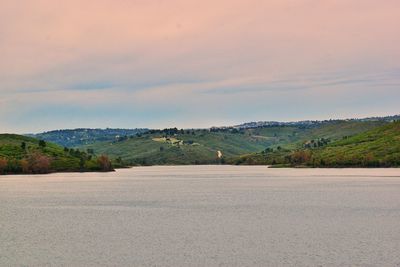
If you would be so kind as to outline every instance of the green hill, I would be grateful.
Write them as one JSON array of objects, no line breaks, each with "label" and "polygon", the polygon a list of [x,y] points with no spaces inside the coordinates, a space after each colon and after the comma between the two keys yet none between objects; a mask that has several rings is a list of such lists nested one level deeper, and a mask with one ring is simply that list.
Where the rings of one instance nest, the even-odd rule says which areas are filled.
[{"label": "green hill", "polygon": [[200,130],[195,130],[188,133],[180,133],[169,135],[162,133],[150,133],[139,136],[135,136],[123,141],[97,143],[82,147],[84,149],[92,149],[97,154],[104,153],[114,158],[121,158],[123,162],[133,165],[183,164],[196,164],[215,163],[217,158],[217,150],[222,151],[223,155],[228,157],[245,153],[252,151],[259,151],[273,142],[270,140],[251,136],[239,133],[223,132],[211,132]]},{"label": "green hill", "polygon": [[79,129],[73,129],[57,130],[36,134],[30,134],[26,136],[28,136],[54,143],[58,144],[62,146],[71,147],[82,145],[90,144],[95,142],[108,141],[112,141],[125,138],[128,136],[136,135],[136,134],[145,132],[149,129],[115,129],[111,128],[103,129],[77,128]]},{"label": "green hill", "polygon": [[102,171],[111,170],[111,166],[107,158],[103,156],[98,158],[90,154],[73,149],[64,148],[58,145],[29,137],[12,134],[0,134],[0,174],[35,173],[62,172],[85,171]]},{"label": "green hill", "polygon": [[324,167],[400,167],[400,122],[395,122],[349,137],[344,137],[340,140],[314,147],[311,142],[303,143],[303,148],[292,150],[284,149],[272,151],[268,150],[258,153],[241,156],[230,161],[230,163],[237,164],[259,164],[283,166],[301,166]]},{"label": "green hill", "polygon": [[323,148],[312,151],[312,158],[307,161],[307,165],[318,166],[332,166],[345,167],[350,166],[383,167],[400,166],[400,122],[395,122],[361,134],[335,142]]},{"label": "green hill", "polygon": [[[291,126],[272,126],[246,129],[226,128],[217,128],[194,130],[180,130],[176,129],[154,130],[114,142],[100,142],[78,147],[83,151],[93,151],[97,154],[106,154],[120,162],[130,165],[196,164],[212,164],[245,154],[263,151],[267,148],[295,149],[301,147],[303,143],[312,138],[324,138],[328,140],[335,140],[369,130],[387,123],[382,121],[370,121],[366,122],[354,121],[329,121],[311,126],[297,125]],[[217,158],[217,151],[222,152],[222,159]]]}]

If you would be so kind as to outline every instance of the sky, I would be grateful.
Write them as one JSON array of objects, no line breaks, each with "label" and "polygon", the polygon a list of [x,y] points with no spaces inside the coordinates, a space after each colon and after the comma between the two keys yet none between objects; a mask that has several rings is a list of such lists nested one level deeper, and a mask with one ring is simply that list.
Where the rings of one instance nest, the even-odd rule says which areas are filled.
[{"label": "sky", "polygon": [[400,114],[400,1],[394,0],[185,0],[0,0],[0,132],[28,133],[56,129],[84,127],[159,128],[169,127],[190,128],[230,125],[251,121],[270,120],[288,121],[310,119],[349,118]]}]

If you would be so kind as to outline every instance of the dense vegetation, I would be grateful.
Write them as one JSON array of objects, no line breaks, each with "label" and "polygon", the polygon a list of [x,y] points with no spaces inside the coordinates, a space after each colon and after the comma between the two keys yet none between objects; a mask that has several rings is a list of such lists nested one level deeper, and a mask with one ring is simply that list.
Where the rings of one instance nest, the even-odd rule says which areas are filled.
[{"label": "dense vegetation", "polygon": [[42,140],[15,135],[0,135],[0,173],[39,173],[57,171],[95,171],[112,169],[110,160],[103,155],[109,155],[114,167],[138,165],[226,164],[264,164],[278,166],[337,167],[358,166],[366,167],[375,166],[397,166],[399,153],[398,124],[389,122],[398,117],[392,117],[343,120],[285,122],[262,122],[248,123],[233,127],[213,127],[209,129],[184,129],[170,128],[161,130],[155,129],[88,129],[58,130],[34,135]]},{"label": "dense vegetation", "polygon": [[251,154],[237,157],[229,161],[233,164],[264,165],[287,166],[326,167],[400,167],[400,122],[394,122],[350,137],[345,136],[340,140],[332,142],[326,139],[322,140],[312,140],[304,143],[302,148],[293,150],[287,149],[267,149],[260,153]]},{"label": "dense vegetation", "polygon": [[147,129],[113,129],[109,128],[105,129],[98,129],[78,128],[80,129],[75,129],[59,130],[51,131],[38,134],[32,134],[28,136],[54,143],[67,147],[73,147],[97,142],[108,141],[113,141],[126,138],[129,136],[131,136],[142,133],[147,131]]},{"label": "dense vegetation", "polygon": [[[110,142],[100,142],[78,147],[82,150],[93,152],[97,154],[107,154],[118,163],[130,165],[197,164],[206,164],[223,163],[241,155],[265,150],[266,148],[280,151],[297,149],[302,147],[303,143],[312,138],[317,140],[321,143],[327,141],[333,141],[378,127],[388,123],[384,121],[370,121],[366,122],[356,121],[327,121],[314,124],[273,125],[264,127],[239,129],[230,127],[205,129],[178,129],[174,128],[161,130],[150,130],[145,133]],[[222,154],[222,158],[217,157],[219,150]]]},{"label": "dense vegetation", "polygon": [[88,153],[80,151],[76,149],[64,148],[58,145],[29,137],[11,134],[0,134],[0,174],[30,174],[55,172],[94,171],[108,171],[112,170],[111,163],[107,156],[102,155],[98,157]]}]

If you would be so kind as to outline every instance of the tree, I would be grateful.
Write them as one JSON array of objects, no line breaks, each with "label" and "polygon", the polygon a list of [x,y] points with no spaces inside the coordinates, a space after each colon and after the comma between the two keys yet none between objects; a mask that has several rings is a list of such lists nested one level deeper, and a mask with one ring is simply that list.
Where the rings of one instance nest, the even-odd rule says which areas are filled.
[{"label": "tree", "polygon": [[39,146],[43,148],[46,147],[46,142],[43,140],[39,140]]},{"label": "tree", "polygon": [[27,143],[23,142],[21,144],[21,149],[24,150],[26,149],[26,144]]},{"label": "tree", "polygon": [[101,171],[111,171],[112,169],[111,161],[109,160],[108,156],[104,155],[101,155],[98,159],[97,161],[99,165]]},{"label": "tree", "polygon": [[302,150],[298,151],[296,151],[292,153],[290,157],[291,163],[296,164],[301,164],[306,163],[310,161],[312,156],[311,152],[307,150],[306,151]]},{"label": "tree", "polygon": [[49,157],[38,152],[32,154],[30,154],[27,159],[27,160],[29,164],[29,170],[33,173],[48,173],[50,170],[51,159]]},{"label": "tree", "polygon": [[80,157],[80,161],[79,166],[81,171],[84,171],[85,167],[85,158],[84,157]]},{"label": "tree", "polygon": [[23,173],[26,173],[24,174],[30,173],[29,162],[25,159],[21,159],[20,162],[21,169]]},{"label": "tree", "polygon": [[267,153],[273,152],[273,148],[267,148],[262,152]]},{"label": "tree", "polygon": [[0,158],[0,174],[3,174],[5,171],[7,167],[8,163],[7,159],[3,158]]},{"label": "tree", "polygon": [[19,162],[20,161],[15,158],[11,158],[7,159],[8,163],[7,164],[6,173],[21,173],[21,167]]}]

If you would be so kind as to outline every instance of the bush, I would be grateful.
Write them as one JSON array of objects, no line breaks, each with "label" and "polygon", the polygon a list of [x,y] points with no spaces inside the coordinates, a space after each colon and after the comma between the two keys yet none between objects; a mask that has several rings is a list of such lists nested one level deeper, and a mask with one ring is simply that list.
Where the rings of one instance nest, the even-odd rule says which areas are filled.
[{"label": "bush", "polygon": [[109,159],[106,155],[101,155],[98,159],[97,161],[99,165],[101,171],[109,171],[113,170],[112,167],[111,161]]},{"label": "bush", "polygon": [[48,157],[38,152],[35,153],[31,154],[30,154],[27,159],[28,164],[30,172],[35,173],[46,173],[50,172],[51,159]]},{"label": "bush", "polygon": [[6,171],[8,164],[8,163],[7,159],[1,158],[0,159],[0,174],[2,174]]}]

